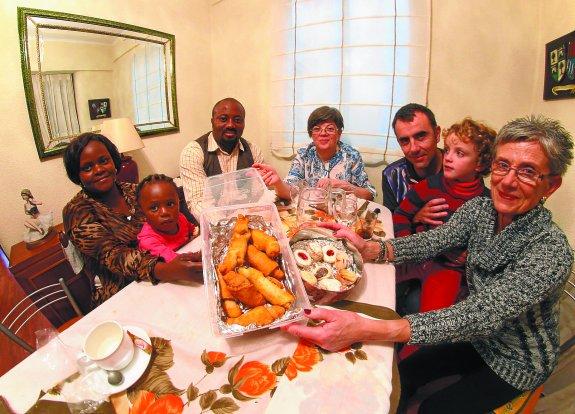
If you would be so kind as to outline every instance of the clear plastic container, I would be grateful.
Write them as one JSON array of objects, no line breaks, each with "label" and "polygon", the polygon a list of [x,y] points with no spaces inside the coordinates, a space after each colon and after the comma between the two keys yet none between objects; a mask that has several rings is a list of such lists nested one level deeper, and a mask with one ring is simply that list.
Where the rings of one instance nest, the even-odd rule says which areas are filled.
[{"label": "clear plastic container", "polygon": [[203,199],[202,204],[202,209],[251,203],[266,202],[273,202],[275,197],[274,193],[268,190],[258,172],[253,168],[249,168],[208,177],[205,182]]},{"label": "clear plastic container", "polygon": [[[226,337],[232,337],[257,330],[275,328],[299,320],[303,318],[303,309],[311,307],[310,303],[299,274],[289,242],[283,230],[276,206],[272,203],[250,203],[219,207],[213,207],[204,209],[200,218],[201,235],[204,247],[202,256],[204,277],[204,284],[209,308],[212,330],[215,335]],[[261,216],[279,242],[281,254],[280,265],[285,274],[286,280],[285,284],[295,296],[295,301],[283,316],[268,325],[242,327],[238,325],[227,325],[223,313],[213,256],[214,253],[212,243],[215,237],[212,233],[214,226],[229,221],[239,214],[247,216]]]}]

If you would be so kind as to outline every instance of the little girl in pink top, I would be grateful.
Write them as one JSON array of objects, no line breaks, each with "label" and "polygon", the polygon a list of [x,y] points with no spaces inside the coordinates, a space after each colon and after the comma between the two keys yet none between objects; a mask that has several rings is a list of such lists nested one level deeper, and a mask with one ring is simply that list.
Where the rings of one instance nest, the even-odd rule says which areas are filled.
[{"label": "little girl in pink top", "polygon": [[138,235],[139,248],[161,257],[167,262],[172,260],[178,255],[175,251],[190,241],[198,232],[197,227],[190,223],[179,210],[179,199],[176,186],[172,178],[162,174],[154,174],[146,177],[139,184],[136,190],[136,198],[147,220]]}]

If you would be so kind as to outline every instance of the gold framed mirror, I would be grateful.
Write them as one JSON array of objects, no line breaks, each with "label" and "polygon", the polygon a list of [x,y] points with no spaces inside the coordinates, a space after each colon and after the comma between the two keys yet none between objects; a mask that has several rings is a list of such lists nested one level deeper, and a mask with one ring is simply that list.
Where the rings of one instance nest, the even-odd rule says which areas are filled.
[{"label": "gold framed mirror", "polygon": [[18,8],[18,22],[23,80],[30,120],[39,157],[43,158],[59,154],[63,151],[72,138],[84,132],[99,131],[104,120],[108,118],[130,118],[141,136],[174,132],[179,130],[176,94],[175,65],[175,36],[170,34],[122,23],[78,15],[26,8]]}]

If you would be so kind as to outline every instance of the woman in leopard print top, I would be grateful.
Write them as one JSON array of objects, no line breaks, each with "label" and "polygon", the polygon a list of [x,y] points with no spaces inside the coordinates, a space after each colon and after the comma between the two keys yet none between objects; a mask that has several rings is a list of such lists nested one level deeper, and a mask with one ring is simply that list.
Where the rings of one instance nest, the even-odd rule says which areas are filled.
[{"label": "woman in leopard print top", "polygon": [[79,185],[83,188],[65,207],[63,211],[64,228],[71,241],[82,254],[89,274],[98,275],[102,286],[92,289],[92,306],[97,306],[133,281],[148,281],[155,284],[161,281],[184,280],[201,280],[201,263],[198,258],[190,255],[182,255],[168,264],[158,258],[137,249],[137,236],[145,220],[144,216],[137,204],[135,196],[135,184],[116,182],[116,175],[121,163],[120,155],[114,144],[101,134],[85,133],[73,140],[66,149],[64,160],[67,174],[71,181]]}]

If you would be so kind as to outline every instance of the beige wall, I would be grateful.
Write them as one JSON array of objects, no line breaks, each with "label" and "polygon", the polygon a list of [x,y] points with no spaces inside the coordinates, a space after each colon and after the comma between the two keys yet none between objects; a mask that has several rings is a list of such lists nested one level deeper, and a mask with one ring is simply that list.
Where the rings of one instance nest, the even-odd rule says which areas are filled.
[{"label": "beige wall", "polygon": [[[96,9],[90,1],[38,1],[1,2],[0,40],[5,47],[4,74],[0,79],[3,134],[0,132],[0,150],[3,156],[2,177],[4,192],[2,198],[0,241],[6,249],[21,238],[22,202],[19,196],[21,187],[27,187],[51,209],[58,213],[76,188],[66,180],[59,157],[41,163],[37,157],[28,119],[21,79],[16,24],[16,5],[64,11],[121,21],[176,34],[177,86],[181,133],[145,139],[146,148],[133,154],[140,165],[142,175],[154,171],[177,175],[179,151],[191,139],[210,129],[209,112],[215,101],[226,96],[234,96],[244,103],[247,113],[245,136],[259,144],[267,160],[285,174],[291,162],[271,158],[268,136],[270,23],[270,4],[268,0],[168,1],[159,6],[156,1],[100,1]],[[429,90],[429,106],[434,110],[441,125],[446,126],[468,115],[485,121],[497,128],[510,119],[533,112],[540,112],[561,119],[571,132],[575,132],[575,121],[572,116],[575,100],[542,102],[543,54],[545,42],[568,32],[575,18],[575,3],[558,0],[549,1],[481,0],[464,9],[458,0],[433,1],[431,66]],[[570,171],[562,187],[548,202],[558,223],[566,230],[573,244],[575,240],[575,228],[569,219],[569,207],[574,200],[573,182],[575,173]],[[367,169],[375,188],[381,189],[381,167]]]},{"label": "beige wall", "polygon": [[110,98],[111,113],[112,117],[122,117],[117,108],[116,90],[112,83],[112,78],[113,72],[110,70],[104,70],[96,71],[88,70],[86,71],[76,71],[74,74],[74,87],[78,117],[81,132],[86,132],[91,131],[93,127],[97,129],[101,128],[102,119],[91,120],[89,109],[88,100],[95,99]]},{"label": "beige wall", "polygon": [[[484,0],[473,2],[473,6],[463,8],[460,0],[432,1],[432,37],[428,102],[441,126],[448,126],[466,116],[471,116],[498,128],[511,119],[535,112],[540,112],[559,119],[575,135],[575,120],[572,116],[575,100],[545,102],[541,100],[545,43],[572,30],[575,12],[575,2],[547,1]],[[269,101],[269,54],[271,29],[269,21],[270,5],[266,0],[252,0],[248,3],[238,0],[225,0],[212,6],[212,34],[213,98],[229,94],[241,99],[246,107],[247,119],[245,136],[257,142],[264,150],[267,161],[273,163],[283,176],[288,170],[291,162],[273,158],[269,151],[269,141],[266,130]],[[569,207],[574,201],[575,167],[567,176],[563,185],[548,203],[554,214],[555,219],[568,234],[572,244],[575,244],[575,225],[569,219]],[[381,200],[381,167],[367,168],[371,180],[378,190],[378,200]],[[234,10],[234,19],[228,19],[227,10]]]},{"label": "beige wall", "polygon": [[21,75],[16,9],[19,6],[60,11],[124,22],[173,34],[176,38],[176,63],[178,106],[180,117],[180,133],[144,138],[145,148],[134,153],[142,176],[154,172],[161,172],[172,175],[178,175],[179,154],[188,141],[210,128],[209,115],[211,108],[211,80],[209,3],[204,0],[175,0],[159,3],[155,0],[100,0],[96,2],[85,0],[51,0],[19,1],[0,1],[0,42],[3,52],[3,72],[0,78],[0,124],[2,128],[0,134],[0,182],[2,190],[0,197],[0,243],[8,252],[11,245],[22,240],[24,214],[23,201],[20,196],[21,188],[30,188],[35,196],[44,202],[41,211],[53,210],[57,221],[61,221],[60,217],[63,206],[79,189],[66,179],[61,156],[40,162],[37,154],[29,121]]},{"label": "beige wall", "polygon": [[[575,99],[552,101],[544,101],[542,97],[543,93],[545,52],[544,44],[564,35],[575,29],[575,2],[560,0],[548,0],[541,3],[540,22],[540,29],[537,43],[541,45],[537,52],[537,60],[538,64],[535,68],[535,87],[533,91],[531,112],[543,114],[560,120],[571,133],[575,136]],[[571,166],[564,178],[562,187],[549,199],[547,206],[553,211],[555,220],[568,235],[572,246],[575,246],[575,220],[573,220],[573,207],[575,203],[575,166]]]}]

